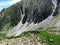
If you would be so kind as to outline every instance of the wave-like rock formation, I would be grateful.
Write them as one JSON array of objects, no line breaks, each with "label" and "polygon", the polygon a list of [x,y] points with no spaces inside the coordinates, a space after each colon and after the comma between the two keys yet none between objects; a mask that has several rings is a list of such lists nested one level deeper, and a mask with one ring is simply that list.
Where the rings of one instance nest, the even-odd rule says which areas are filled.
[{"label": "wave-like rock formation", "polygon": [[33,30],[34,31],[49,24],[53,18],[54,16],[54,14],[56,10],[58,5],[58,1],[56,0],[22,0],[21,2],[22,6],[21,10],[22,8],[21,12],[22,12],[21,18],[22,17],[20,21],[17,25],[18,26],[16,26],[11,30],[8,31],[7,36],[10,36],[8,37],[13,36],[17,36],[23,33],[23,32],[32,31]]}]

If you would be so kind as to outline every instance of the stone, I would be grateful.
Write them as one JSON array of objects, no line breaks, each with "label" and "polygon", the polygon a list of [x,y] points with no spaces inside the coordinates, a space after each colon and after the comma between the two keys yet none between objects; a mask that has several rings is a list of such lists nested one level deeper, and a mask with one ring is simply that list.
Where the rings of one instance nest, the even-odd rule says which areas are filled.
[{"label": "stone", "polygon": [[51,42],[55,41],[52,39],[47,40],[50,42]]}]

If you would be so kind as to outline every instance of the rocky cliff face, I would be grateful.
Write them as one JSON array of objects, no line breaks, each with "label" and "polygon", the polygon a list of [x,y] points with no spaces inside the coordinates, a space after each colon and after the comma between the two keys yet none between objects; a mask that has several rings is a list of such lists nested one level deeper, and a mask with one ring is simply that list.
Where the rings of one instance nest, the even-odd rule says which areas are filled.
[{"label": "rocky cliff face", "polygon": [[49,16],[52,12],[53,7],[52,0],[22,0],[23,7],[22,5],[23,9],[23,12],[25,15],[22,21],[23,24],[27,21],[31,23],[31,22],[38,23],[40,22]]}]

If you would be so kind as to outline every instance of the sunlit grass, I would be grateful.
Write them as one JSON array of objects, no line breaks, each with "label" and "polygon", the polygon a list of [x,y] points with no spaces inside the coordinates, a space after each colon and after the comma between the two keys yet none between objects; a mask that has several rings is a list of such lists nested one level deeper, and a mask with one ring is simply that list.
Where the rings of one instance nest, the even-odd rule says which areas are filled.
[{"label": "sunlit grass", "polygon": [[[46,31],[41,31],[39,34],[42,39],[46,41],[49,45],[60,45],[60,35],[57,35],[51,34]],[[51,42],[48,40],[52,39],[54,41]]]}]

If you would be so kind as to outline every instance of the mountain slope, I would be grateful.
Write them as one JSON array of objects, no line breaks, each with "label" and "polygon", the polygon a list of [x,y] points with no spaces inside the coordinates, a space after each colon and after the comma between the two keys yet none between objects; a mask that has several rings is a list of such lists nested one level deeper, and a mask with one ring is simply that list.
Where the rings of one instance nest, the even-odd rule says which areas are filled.
[{"label": "mountain slope", "polygon": [[[57,3],[58,3],[57,0],[45,0],[47,1],[43,0],[44,1],[39,0],[35,1],[37,0],[32,1],[34,0],[26,0],[24,1],[22,0],[22,3],[23,15],[21,15],[23,19],[21,19],[21,20],[18,24],[18,25],[14,27],[11,31],[8,31],[7,35],[9,36],[17,36],[21,34],[26,31],[36,30],[44,26],[45,26],[50,23],[53,18],[55,14],[54,14],[58,6]],[[28,1],[28,2],[27,3],[27,1]],[[43,5],[43,3],[44,3],[44,4]],[[31,6],[31,4],[32,4],[32,5]],[[39,5],[39,6],[38,7],[38,5]],[[46,9],[46,10],[45,11],[45,9]],[[23,16],[24,16],[24,17],[23,18]],[[11,34],[12,34],[13,35],[11,35]]]},{"label": "mountain slope", "polygon": [[[6,9],[3,9],[1,13],[2,14],[3,14],[1,17],[0,22],[0,26],[3,26],[1,27],[0,28],[1,29],[3,30],[0,32],[0,40],[1,40],[0,44],[5,45],[23,45],[21,44],[26,45],[24,44],[29,45],[44,45],[42,44],[47,45],[60,45],[60,9],[59,4],[58,6],[56,1],[58,0],[21,0],[23,1],[16,3],[18,4],[13,5],[10,7]],[[30,32],[27,32],[28,31]]]},{"label": "mountain slope", "polygon": [[18,3],[11,6],[5,9],[3,9],[0,13],[1,16],[0,17],[1,17],[0,22],[0,30],[8,30],[17,25],[21,18],[21,3],[19,1]]},{"label": "mountain slope", "polygon": [[[8,32],[7,34],[8,36],[12,34],[12,37],[13,35],[18,35],[24,32],[24,31],[36,30],[36,29],[39,29],[41,27],[45,26],[50,23],[54,15],[57,15],[53,13],[56,13],[57,9],[56,7],[58,7],[58,5],[57,5],[57,0],[54,1],[52,0],[49,1],[49,0],[44,1],[44,0],[38,0],[36,1],[36,0],[33,1],[33,0],[26,0],[25,1],[23,0],[17,3],[17,4],[15,4],[8,8],[10,8],[4,9],[1,11],[2,18],[0,19],[0,28],[1,28],[1,30],[4,30]],[[12,27],[14,27],[12,30],[10,30]],[[50,15],[53,15],[52,18],[51,17]],[[44,23],[46,23],[45,25]],[[7,31],[8,29],[9,31]],[[38,5],[40,5],[38,6]],[[45,10],[45,9],[47,9]],[[23,17],[21,18],[21,17]],[[20,20],[22,20],[20,21]],[[17,23],[19,23],[17,24]],[[27,2],[28,1],[28,2]],[[32,5],[31,5],[32,4]],[[50,16],[50,17],[49,16]],[[47,18],[48,17],[48,18]],[[50,20],[51,19],[51,20]],[[50,21],[49,21],[50,20]],[[48,22],[47,21],[48,21]],[[53,22],[53,21],[52,21]],[[15,27],[14,26],[15,26]]]}]

